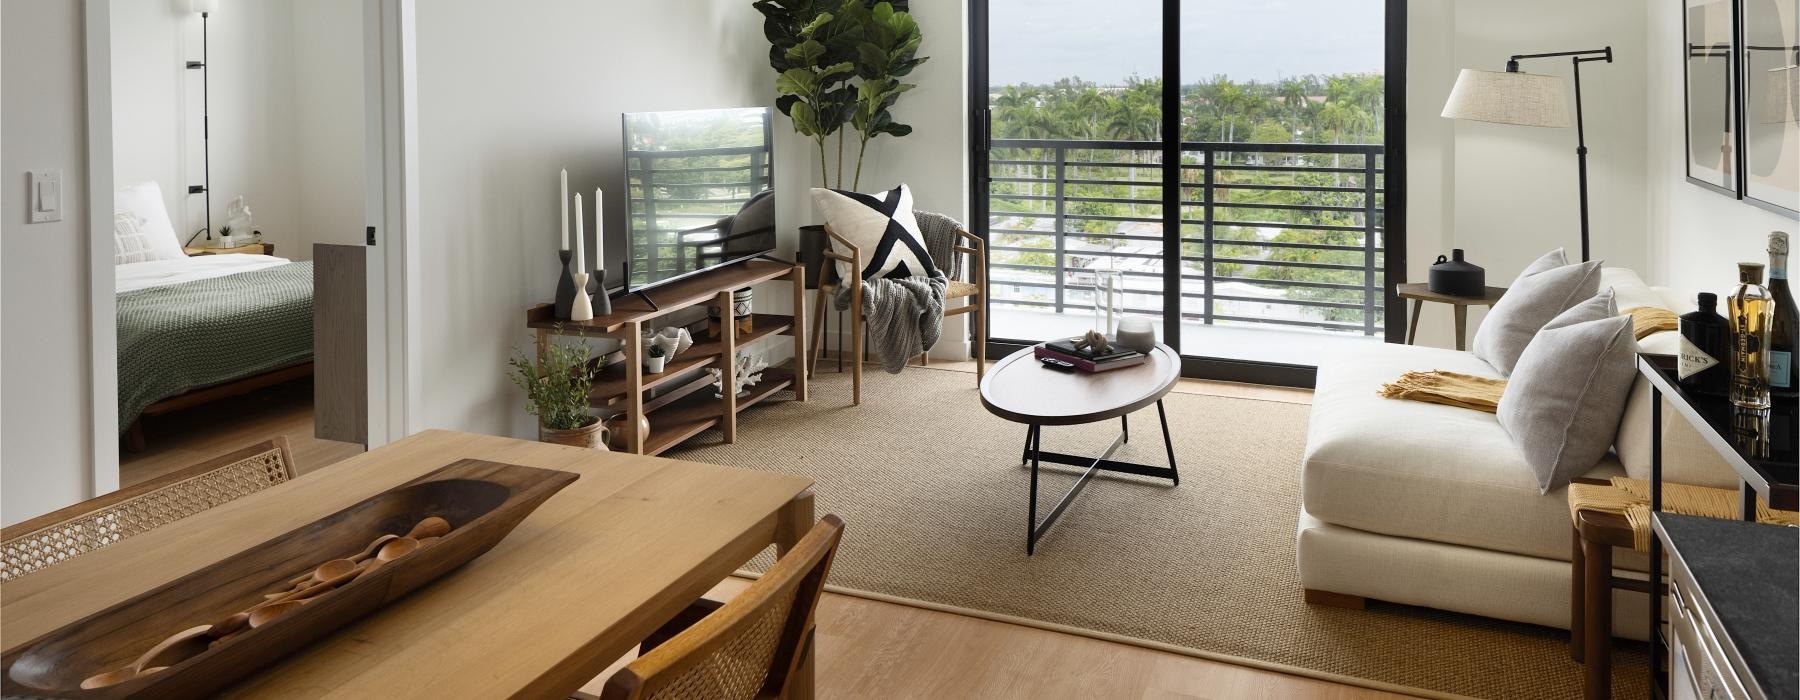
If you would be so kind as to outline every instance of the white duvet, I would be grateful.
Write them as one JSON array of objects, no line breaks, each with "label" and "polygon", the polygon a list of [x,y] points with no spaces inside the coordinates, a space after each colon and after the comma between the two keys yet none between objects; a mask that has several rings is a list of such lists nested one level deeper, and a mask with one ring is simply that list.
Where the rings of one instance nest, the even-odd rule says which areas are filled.
[{"label": "white duvet", "polygon": [[240,254],[223,254],[115,265],[115,293],[126,293],[153,287],[207,279],[243,272],[265,269],[289,263],[288,259],[264,255]]}]

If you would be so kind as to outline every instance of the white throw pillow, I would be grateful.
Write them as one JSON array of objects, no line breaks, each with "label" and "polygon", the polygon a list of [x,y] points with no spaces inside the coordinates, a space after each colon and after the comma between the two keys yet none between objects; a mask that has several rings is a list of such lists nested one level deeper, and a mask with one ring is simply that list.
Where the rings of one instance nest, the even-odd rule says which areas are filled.
[{"label": "white throw pillow", "polygon": [[1541,328],[1564,311],[1596,294],[1600,278],[1600,261],[1566,265],[1563,249],[1558,248],[1530,264],[1513,282],[1504,295],[1485,316],[1471,344],[1471,352],[1488,363],[1504,375],[1511,373],[1520,356]]},{"label": "white throw pillow", "polygon": [[115,236],[117,236],[117,215],[129,215],[135,217],[137,227],[146,247],[143,253],[145,261],[166,260],[177,260],[186,257],[180,241],[171,224],[159,185],[153,180],[119,190],[115,196]]},{"label": "white throw pillow", "polygon": [[1532,468],[1541,492],[1562,487],[1575,477],[1590,471],[1612,445],[1636,373],[1637,348],[1630,316],[1618,316],[1611,289],[1559,314],[1539,331],[1521,355],[1498,405],[1496,417]]},{"label": "white throw pillow", "polygon": [[[846,263],[837,262],[840,279],[850,279],[854,274],[865,280],[883,277],[900,278],[916,276],[929,277],[941,276],[931,259],[913,211],[911,191],[904,183],[892,190],[877,195],[822,188],[812,188],[815,205],[833,231],[858,247],[863,267],[859,274]],[[840,249],[841,254],[849,255],[849,251]]]},{"label": "white throw pillow", "polygon": [[150,247],[147,236],[143,234],[141,217],[130,213],[116,213],[114,221],[114,264],[119,265],[152,261]]}]

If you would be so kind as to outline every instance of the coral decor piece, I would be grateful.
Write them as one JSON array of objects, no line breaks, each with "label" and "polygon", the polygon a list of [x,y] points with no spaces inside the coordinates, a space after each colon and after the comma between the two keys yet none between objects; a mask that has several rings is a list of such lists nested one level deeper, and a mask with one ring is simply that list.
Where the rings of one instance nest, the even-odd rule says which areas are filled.
[{"label": "coral decor piece", "polygon": [[[745,351],[737,354],[734,361],[735,373],[736,395],[741,396],[747,394],[748,388],[760,382],[762,378],[762,371],[769,367],[766,357],[760,353],[754,354]],[[713,378],[713,384],[718,390],[715,394],[716,398],[723,398],[722,377],[722,370],[718,368],[710,368],[706,370]]]}]

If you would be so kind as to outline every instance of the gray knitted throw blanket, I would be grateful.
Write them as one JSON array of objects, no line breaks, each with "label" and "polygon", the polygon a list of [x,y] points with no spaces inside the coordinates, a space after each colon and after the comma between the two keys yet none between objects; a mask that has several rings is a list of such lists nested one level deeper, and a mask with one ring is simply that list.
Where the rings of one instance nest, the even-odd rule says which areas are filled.
[{"label": "gray knitted throw blanket", "polygon": [[[897,375],[911,359],[934,346],[940,336],[948,279],[940,275],[935,277],[879,278],[863,281],[861,302],[864,320],[870,340],[886,372]],[[850,307],[849,285],[843,285],[835,296],[834,305],[840,311]]]}]

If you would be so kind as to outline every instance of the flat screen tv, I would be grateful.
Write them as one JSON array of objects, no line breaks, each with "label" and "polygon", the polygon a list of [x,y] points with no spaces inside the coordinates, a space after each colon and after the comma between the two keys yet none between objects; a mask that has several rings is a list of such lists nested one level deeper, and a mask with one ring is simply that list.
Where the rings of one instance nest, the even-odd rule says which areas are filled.
[{"label": "flat screen tv", "polygon": [[623,114],[623,132],[628,200],[628,290],[640,291],[709,269],[727,265],[773,251],[776,245],[771,126],[771,108],[739,108]]}]

